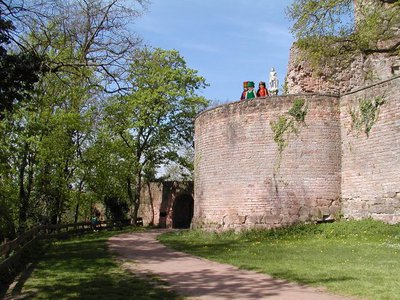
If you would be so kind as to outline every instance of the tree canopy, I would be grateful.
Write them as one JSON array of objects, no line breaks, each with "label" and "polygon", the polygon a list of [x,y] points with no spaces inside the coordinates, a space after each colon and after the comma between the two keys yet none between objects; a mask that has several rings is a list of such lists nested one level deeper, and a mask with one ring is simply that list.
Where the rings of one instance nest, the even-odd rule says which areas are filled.
[{"label": "tree canopy", "polygon": [[0,0],[0,98],[0,239],[11,238],[28,227],[40,223],[76,222],[89,219],[94,203],[104,203],[109,217],[124,218],[129,210],[131,217],[136,218],[140,202],[140,190],[143,184],[156,178],[160,167],[170,162],[190,168],[191,162],[183,149],[191,148],[193,143],[193,120],[196,114],[208,105],[208,101],[197,93],[207,85],[204,78],[188,66],[178,51],[143,47],[140,38],[132,29],[133,20],[141,14],[146,6],[147,0],[64,0],[46,1]]},{"label": "tree canopy", "polygon": [[205,87],[206,83],[204,78],[198,75],[196,71],[187,67],[186,63],[176,50],[169,50],[144,48],[136,51],[131,65],[129,79],[133,87],[132,92],[124,96],[111,99],[106,109],[105,121],[107,126],[115,137],[115,141],[120,140],[121,153],[125,153],[124,161],[130,161],[131,170],[134,174],[133,178],[126,177],[127,182],[135,182],[135,191],[126,191],[130,198],[130,202],[134,204],[133,218],[136,219],[140,201],[139,197],[143,179],[150,174],[154,174],[157,168],[170,161],[184,161],[184,157],[180,151],[184,146],[193,144],[194,119],[197,114],[207,106],[208,102],[205,98],[197,95],[197,91]]},{"label": "tree canopy", "polygon": [[296,0],[287,8],[287,14],[293,23],[292,31],[297,40],[297,46],[306,52],[309,59],[316,65],[330,63],[347,65],[356,54],[385,53],[399,54],[400,48],[400,1],[366,0],[323,0],[319,1],[311,0]]},{"label": "tree canopy", "polygon": [[16,29],[12,20],[6,17],[4,13],[7,9],[5,5],[4,1],[0,1],[0,30],[0,120],[4,117],[4,112],[12,112],[14,104],[30,96],[28,92],[33,89],[33,85],[39,80],[39,75],[44,69],[42,65],[44,58],[37,55],[34,52],[25,50],[25,51],[12,52],[8,47],[12,43],[11,32]]}]

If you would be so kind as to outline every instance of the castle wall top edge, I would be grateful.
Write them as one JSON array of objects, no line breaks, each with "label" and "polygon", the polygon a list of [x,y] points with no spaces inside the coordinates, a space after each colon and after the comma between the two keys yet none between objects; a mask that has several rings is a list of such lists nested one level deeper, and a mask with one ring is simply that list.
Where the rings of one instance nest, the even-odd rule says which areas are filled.
[{"label": "castle wall top edge", "polygon": [[393,81],[397,79],[400,79],[400,75],[397,75],[392,77],[375,83],[361,87],[345,93],[344,93],[339,96],[345,96],[357,93],[361,91],[369,89],[386,83],[389,82]]},{"label": "castle wall top edge", "polygon": [[238,100],[231,102],[226,103],[210,108],[204,110],[197,114],[195,120],[197,119],[202,115],[211,111],[219,109],[223,107],[227,107],[237,105],[248,102],[250,103],[256,101],[262,101],[283,100],[290,99],[298,97],[306,97],[304,98],[316,97],[320,98],[322,97],[326,98],[327,97],[337,99],[340,97],[338,94],[313,93],[300,93],[298,94],[291,94],[274,96],[262,97],[249,100]]},{"label": "castle wall top edge", "polygon": [[280,100],[289,99],[297,97],[307,97],[305,98],[314,97],[326,97],[333,98],[337,99],[345,96],[357,93],[364,90],[390,82],[395,80],[400,79],[400,75],[396,75],[392,77],[369,85],[368,85],[355,89],[346,93],[340,94],[316,93],[298,93],[283,95],[276,95],[267,97],[257,98],[250,100],[238,100],[219,105],[205,110],[201,112],[197,115],[195,119],[199,118],[202,115],[209,112],[223,107],[227,107],[240,104],[247,101],[251,102],[252,101],[257,101],[264,100],[262,101]]}]

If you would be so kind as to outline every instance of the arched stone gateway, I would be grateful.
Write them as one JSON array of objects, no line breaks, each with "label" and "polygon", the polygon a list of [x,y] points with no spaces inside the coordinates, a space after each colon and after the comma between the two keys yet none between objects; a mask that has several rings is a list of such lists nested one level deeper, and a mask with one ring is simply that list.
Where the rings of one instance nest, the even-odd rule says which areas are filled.
[{"label": "arched stone gateway", "polygon": [[174,181],[167,181],[163,182],[154,182],[146,184],[142,189],[141,193],[141,203],[138,216],[142,218],[144,226],[157,226],[161,228],[187,228],[190,226],[193,215],[193,182],[191,181],[182,182]]},{"label": "arched stone gateway", "polygon": [[190,227],[193,215],[194,201],[192,196],[188,194],[184,194],[179,196],[175,199],[173,210],[173,222],[172,227],[175,228],[188,228]]}]

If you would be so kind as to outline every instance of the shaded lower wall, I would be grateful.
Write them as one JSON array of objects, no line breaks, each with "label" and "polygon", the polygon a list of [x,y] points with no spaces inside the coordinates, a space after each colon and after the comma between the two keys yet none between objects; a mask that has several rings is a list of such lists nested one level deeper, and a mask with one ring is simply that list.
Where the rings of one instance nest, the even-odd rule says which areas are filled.
[{"label": "shaded lower wall", "polygon": [[[339,98],[331,96],[311,95],[292,95],[290,96],[277,96],[227,104],[201,113],[195,121],[195,201],[193,227],[225,230],[258,227],[276,227],[301,221],[314,220],[335,216],[340,213],[341,155],[340,113]],[[298,136],[293,134],[288,141],[288,145],[280,157],[270,122],[275,121],[282,115],[286,115],[296,99],[305,99],[308,107],[304,125],[299,128]]]},{"label": "shaded lower wall", "polygon": [[152,182],[147,184],[142,187],[141,198],[141,204],[139,210],[138,216],[143,219],[143,225],[147,226],[150,225],[165,228],[188,228],[191,224],[193,213],[193,182],[184,182],[169,181],[165,182]]},{"label": "shaded lower wall", "polygon": [[[357,219],[370,217],[392,223],[400,222],[400,76],[391,79],[372,86],[357,90],[342,97],[340,105],[342,124],[342,132],[341,136],[342,144],[342,189],[343,211],[344,217]],[[364,125],[357,124],[361,119],[360,106],[362,102],[375,101],[376,98],[383,98],[384,102],[376,112],[377,119],[367,136]],[[355,112],[359,114],[354,120],[349,112]]]}]

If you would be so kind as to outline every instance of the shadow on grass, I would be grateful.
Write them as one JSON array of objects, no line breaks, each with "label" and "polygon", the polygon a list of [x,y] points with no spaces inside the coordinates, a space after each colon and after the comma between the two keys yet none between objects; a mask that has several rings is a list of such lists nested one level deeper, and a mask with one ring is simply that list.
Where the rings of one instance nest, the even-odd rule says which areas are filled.
[{"label": "shadow on grass", "polygon": [[16,280],[14,287],[12,288],[11,295],[15,296],[16,295],[20,294],[25,283],[30,277],[35,267],[36,263],[35,261],[35,263],[31,263],[18,277]]},{"label": "shadow on grass", "polygon": [[[287,299],[314,299],[325,296],[318,291],[307,286],[294,284],[285,280],[275,279],[263,274],[238,269],[230,265],[211,262],[194,257],[184,253],[172,250],[153,239],[157,233],[143,234],[139,233],[132,235],[120,235],[109,239],[109,247],[125,259],[132,259],[139,262],[139,270],[144,273],[148,272],[156,274],[171,284],[171,288],[184,295],[195,297],[213,297],[225,299],[263,299],[274,296],[287,297]],[[230,248],[238,246],[235,241],[224,241],[190,243],[173,241],[174,249],[185,250],[199,256],[203,254],[218,253],[223,255]]]},{"label": "shadow on grass", "polygon": [[11,292],[11,296],[26,299],[141,299],[183,299],[179,296],[158,285],[153,284],[148,280],[138,278],[120,268],[114,261],[107,249],[106,239],[113,234],[91,234],[55,243],[35,266],[28,270],[21,276]]},{"label": "shadow on grass", "polygon": [[26,291],[18,296],[24,298],[43,299],[130,299],[169,299],[174,300],[183,299],[179,295],[172,293],[163,288],[156,287],[130,274],[112,275],[103,274],[94,276],[89,279],[78,279],[74,278],[64,279],[58,282],[45,285],[40,285],[24,290]]},{"label": "shadow on grass", "polygon": [[[214,259],[217,261],[221,261],[221,253],[226,253],[227,256],[231,256],[233,252],[240,248],[245,248],[247,244],[236,240],[222,240],[202,241],[197,241],[191,240],[190,242],[173,237],[173,234],[168,233],[160,236],[159,239],[162,243],[171,248],[180,251],[188,253],[208,259]],[[298,283],[302,285],[307,285],[320,286],[326,283],[336,283],[357,280],[358,277],[332,274],[322,274],[315,279],[306,277],[286,269],[278,272],[270,271],[267,273],[274,278],[279,279],[287,280]],[[237,263],[236,266],[243,270],[247,270],[265,274],[265,269],[262,262],[259,266],[243,263],[245,264]],[[228,253],[227,249],[233,251]],[[167,256],[162,259],[169,259]]]},{"label": "shadow on grass", "polygon": [[357,277],[343,276],[327,276],[326,278],[306,279],[304,277],[300,276],[297,274],[288,270],[287,270],[283,272],[271,272],[271,274],[270,275],[276,278],[281,278],[297,282],[303,285],[323,285],[326,283],[336,283],[340,282],[353,281],[357,280]]}]

